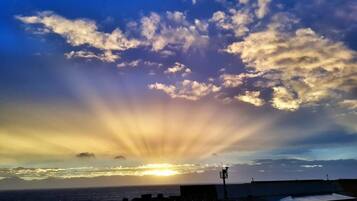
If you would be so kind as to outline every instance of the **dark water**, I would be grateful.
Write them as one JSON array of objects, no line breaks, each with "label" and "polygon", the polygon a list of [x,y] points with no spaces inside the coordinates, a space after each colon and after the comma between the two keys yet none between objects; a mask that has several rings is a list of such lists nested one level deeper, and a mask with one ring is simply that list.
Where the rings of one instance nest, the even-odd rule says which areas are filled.
[{"label": "dark water", "polygon": [[69,189],[42,190],[30,190],[8,191],[0,191],[0,201],[120,201],[124,198],[130,198],[139,197],[143,194],[153,194],[155,197],[158,193],[162,193],[166,196],[175,195],[179,195],[179,186],[140,186],[138,187],[117,187],[95,188]]}]

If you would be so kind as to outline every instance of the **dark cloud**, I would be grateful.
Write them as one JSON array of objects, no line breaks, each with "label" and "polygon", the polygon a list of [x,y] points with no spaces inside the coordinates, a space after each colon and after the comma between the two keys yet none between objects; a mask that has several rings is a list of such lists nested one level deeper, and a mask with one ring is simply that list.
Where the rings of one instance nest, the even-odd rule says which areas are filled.
[{"label": "dark cloud", "polygon": [[126,160],[126,157],[122,155],[118,155],[114,157],[114,159],[121,160]]},{"label": "dark cloud", "polygon": [[95,154],[90,152],[82,152],[80,153],[79,153],[75,156],[78,158],[95,158]]}]

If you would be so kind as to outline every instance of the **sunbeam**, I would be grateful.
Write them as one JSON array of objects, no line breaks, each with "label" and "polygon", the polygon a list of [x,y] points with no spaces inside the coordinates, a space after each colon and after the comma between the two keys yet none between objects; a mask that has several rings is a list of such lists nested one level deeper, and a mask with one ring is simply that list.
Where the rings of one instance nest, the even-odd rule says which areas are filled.
[{"label": "sunbeam", "polygon": [[[55,115],[46,112],[48,106],[43,104],[40,106],[35,104],[28,109],[30,113],[32,109],[41,114],[35,119],[27,120],[26,126],[16,131],[26,130],[26,137],[12,138],[2,134],[3,142],[10,140],[11,144],[17,144],[16,148],[12,148],[12,152],[21,155],[24,149],[28,154],[49,155],[55,155],[59,153],[65,153],[68,157],[77,153],[89,151],[109,158],[119,154],[124,155],[128,159],[134,161],[145,161],[145,163],[173,163],[194,160],[203,160],[210,157],[215,153],[219,153],[239,144],[240,140],[256,134],[268,126],[274,123],[274,118],[266,119],[254,117],[239,108],[228,108],[211,102],[203,101],[187,104],[187,102],[178,100],[160,99],[151,96],[141,97],[135,89],[127,88],[124,94],[116,92],[122,90],[124,84],[120,85],[107,79],[104,84],[96,82],[92,83],[87,78],[76,75],[73,81],[74,91],[81,101],[81,107],[64,107]],[[28,128],[31,123],[35,125],[53,125],[45,129],[41,126]],[[106,88],[110,88],[110,94],[102,92]],[[34,148],[26,148],[27,144]]]}]

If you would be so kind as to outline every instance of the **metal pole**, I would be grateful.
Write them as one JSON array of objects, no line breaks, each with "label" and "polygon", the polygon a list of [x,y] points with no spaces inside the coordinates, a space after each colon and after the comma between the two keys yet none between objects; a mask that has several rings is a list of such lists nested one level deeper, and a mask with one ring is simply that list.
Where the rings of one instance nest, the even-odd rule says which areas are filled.
[{"label": "metal pole", "polygon": [[224,193],[224,200],[228,200],[228,198],[226,186],[225,177],[223,177],[223,181]]},{"label": "metal pole", "polygon": [[222,168],[222,171],[220,173],[220,177],[222,178],[223,182],[224,198],[224,200],[228,200],[228,195],[226,187],[226,183],[225,179],[228,178],[228,167]]}]

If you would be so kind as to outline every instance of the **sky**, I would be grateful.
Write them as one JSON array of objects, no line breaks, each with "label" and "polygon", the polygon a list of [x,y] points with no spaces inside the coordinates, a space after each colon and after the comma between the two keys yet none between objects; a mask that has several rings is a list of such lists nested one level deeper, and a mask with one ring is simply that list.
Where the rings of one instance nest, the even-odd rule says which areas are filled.
[{"label": "sky", "polygon": [[231,167],[230,183],[249,182],[253,176],[257,180],[315,178],[325,178],[327,173],[332,178],[356,178],[357,164],[357,2],[353,0],[195,0],[68,1],[5,0],[0,3],[0,188],[28,188],[157,184],[208,183],[219,182],[218,171],[224,164]]}]

